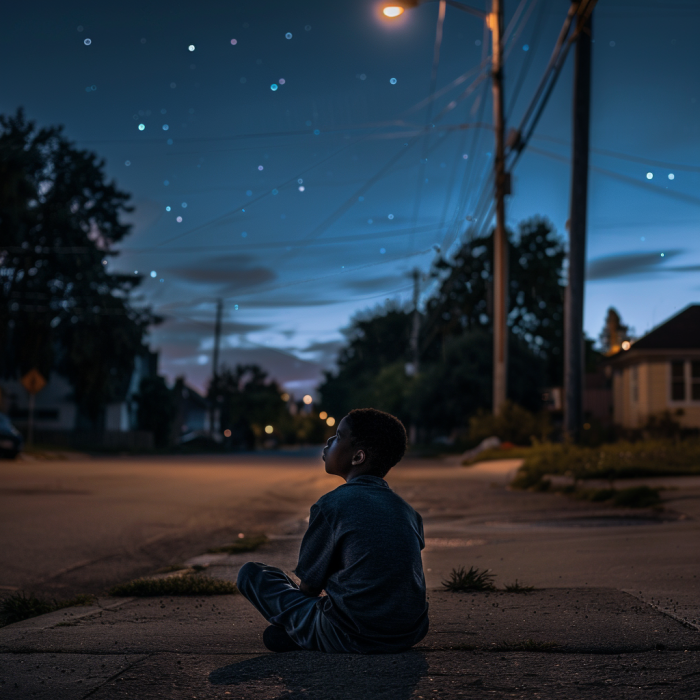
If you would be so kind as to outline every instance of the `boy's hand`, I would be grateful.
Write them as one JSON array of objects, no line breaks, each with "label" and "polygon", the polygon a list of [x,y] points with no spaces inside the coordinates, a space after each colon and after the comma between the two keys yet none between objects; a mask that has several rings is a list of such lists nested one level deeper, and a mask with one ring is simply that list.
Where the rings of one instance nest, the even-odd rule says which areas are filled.
[{"label": "boy's hand", "polygon": [[312,588],[308,586],[301,580],[299,587],[301,592],[306,595],[310,597],[318,597],[320,594],[322,589],[318,589]]}]

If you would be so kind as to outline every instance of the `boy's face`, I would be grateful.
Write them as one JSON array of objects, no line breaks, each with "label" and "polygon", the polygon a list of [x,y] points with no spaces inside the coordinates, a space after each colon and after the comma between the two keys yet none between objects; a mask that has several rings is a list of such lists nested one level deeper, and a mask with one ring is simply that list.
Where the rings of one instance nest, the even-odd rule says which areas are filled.
[{"label": "boy's face", "polygon": [[326,446],[323,451],[323,457],[325,464],[325,469],[328,474],[337,475],[345,479],[351,471],[365,461],[365,457],[364,452],[353,447],[351,443],[351,431],[347,420],[343,418],[338,425],[335,436],[328,439]]}]

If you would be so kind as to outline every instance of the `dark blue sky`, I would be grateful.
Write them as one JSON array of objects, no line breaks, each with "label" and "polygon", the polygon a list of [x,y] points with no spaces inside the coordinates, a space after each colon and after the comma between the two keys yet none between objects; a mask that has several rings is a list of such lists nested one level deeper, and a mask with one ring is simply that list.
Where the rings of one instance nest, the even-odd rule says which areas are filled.
[{"label": "dark blue sky", "polygon": [[[446,109],[428,140],[413,136],[428,120],[426,107],[414,109],[428,96],[438,4],[423,6],[391,24],[379,19],[375,1],[287,2],[260,0],[253,2],[16,3],[5,9],[0,44],[0,112],[12,112],[20,105],[40,124],[64,124],[68,136],[105,157],[109,176],[133,195],[135,228],[112,268],[150,273],[143,286],[146,299],[169,320],[152,333],[152,345],[161,350],[162,368],[170,377],[181,374],[200,387],[209,373],[215,298],[225,298],[225,362],[258,361],[297,393],[309,389],[332,360],[352,313],[390,299],[409,299],[411,268],[428,270],[436,244],[447,248],[465,228],[490,178],[492,137],[489,130],[448,130],[445,126],[491,120],[490,88],[481,82],[464,100],[458,99],[475,76],[445,92],[434,104],[433,120]],[[700,296],[700,73],[700,46],[695,37],[700,5],[692,0],[601,0],[596,10],[593,79],[592,166],[590,189],[586,331],[596,337],[609,304],[640,334]],[[517,166],[507,214],[510,224],[536,214],[548,217],[563,235],[568,211],[571,64],[563,73],[528,151]],[[518,122],[543,70],[568,7],[566,0],[524,0],[524,11],[511,32],[505,77],[508,124]],[[482,61],[483,24],[478,19],[448,8],[437,83],[438,92]],[[507,22],[519,6],[518,0],[506,0]]]}]

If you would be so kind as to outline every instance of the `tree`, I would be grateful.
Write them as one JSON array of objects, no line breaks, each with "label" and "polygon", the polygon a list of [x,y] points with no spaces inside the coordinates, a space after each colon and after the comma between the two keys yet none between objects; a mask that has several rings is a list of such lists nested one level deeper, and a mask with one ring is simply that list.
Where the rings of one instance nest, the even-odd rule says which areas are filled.
[{"label": "tree", "polygon": [[133,307],[129,296],[142,280],[139,276],[108,273],[107,261],[116,254],[112,247],[128,234],[130,226],[122,223],[119,216],[132,210],[128,205],[129,195],[105,180],[104,162],[91,152],[77,149],[63,134],[61,127],[38,128],[19,111],[13,116],[0,116],[0,348],[0,375],[7,377],[16,376],[35,366],[47,377],[53,369],[63,373],[72,384],[80,413],[96,423],[101,410],[133,370],[135,356],[144,351],[143,338],[148,326],[157,320],[148,309]]},{"label": "tree", "polygon": [[[535,355],[545,360],[547,367],[547,382],[552,385],[561,385],[563,366],[563,317],[564,285],[562,272],[565,255],[564,243],[546,219],[536,217],[520,222],[517,235],[509,231],[509,274],[508,325],[512,335],[523,340]],[[425,358],[438,359],[446,339],[480,329],[489,331],[492,327],[493,249],[493,235],[468,238],[452,261],[441,259],[434,266],[433,275],[440,283],[438,291],[428,302],[421,342]]]},{"label": "tree", "polygon": [[371,407],[391,411],[403,419],[407,419],[406,408],[404,404],[408,381],[405,375],[405,364],[410,360],[409,351],[412,318],[410,314],[392,304],[355,315],[344,333],[347,343],[339,352],[336,372],[325,372],[325,379],[319,389],[321,396],[321,407],[331,415],[341,417],[354,407]]},{"label": "tree", "polygon": [[255,435],[262,436],[265,425],[279,424],[286,414],[286,403],[281,399],[282,394],[276,382],[268,379],[268,374],[257,365],[238,365],[233,369],[224,365],[209,385],[208,397],[217,407],[220,416],[219,423],[222,430],[231,430],[233,443],[244,445],[251,450],[254,445]]},{"label": "tree", "polygon": [[607,312],[605,323],[599,337],[602,353],[607,356],[615,354],[620,351],[624,341],[630,340],[629,327],[623,323],[619,314],[614,307],[610,307]]},{"label": "tree", "polygon": [[139,393],[136,397],[137,403],[137,421],[140,429],[152,432],[156,446],[161,447],[167,446],[172,436],[173,426],[177,411],[177,407],[173,390],[168,388],[163,377],[145,377],[140,384]]}]

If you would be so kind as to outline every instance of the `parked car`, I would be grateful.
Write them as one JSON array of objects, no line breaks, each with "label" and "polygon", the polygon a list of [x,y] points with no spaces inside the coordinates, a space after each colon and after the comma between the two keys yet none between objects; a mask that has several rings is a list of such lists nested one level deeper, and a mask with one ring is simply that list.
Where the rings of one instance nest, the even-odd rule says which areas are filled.
[{"label": "parked car", "polygon": [[0,413],[0,457],[14,459],[22,449],[24,440],[21,434],[12,424],[8,417],[4,414]]}]

